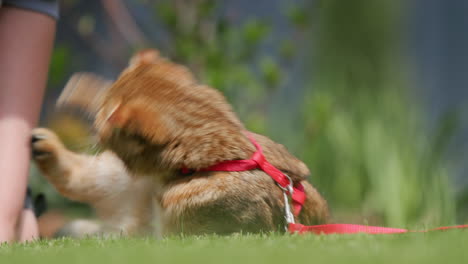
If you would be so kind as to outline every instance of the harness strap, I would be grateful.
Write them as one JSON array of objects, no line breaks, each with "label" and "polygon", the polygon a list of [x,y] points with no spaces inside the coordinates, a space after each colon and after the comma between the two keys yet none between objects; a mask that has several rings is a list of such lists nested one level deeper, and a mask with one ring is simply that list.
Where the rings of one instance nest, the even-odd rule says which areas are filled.
[{"label": "harness strap", "polygon": [[[227,171],[232,172],[245,171],[257,169],[261,169],[270,176],[278,185],[284,189],[287,189],[292,183],[293,191],[291,194],[288,190],[287,194],[291,196],[293,208],[293,212],[295,216],[299,215],[306,198],[303,185],[299,182],[291,183],[290,178],[266,160],[261,147],[255,140],[250,133],[246,133],[247,136],[256,148],[256,151],[250,159],[244,160],[236,160],[224,161],[206,168],[197,171]],[[183,168],[182,172],[187,172],[187,170]]]}]

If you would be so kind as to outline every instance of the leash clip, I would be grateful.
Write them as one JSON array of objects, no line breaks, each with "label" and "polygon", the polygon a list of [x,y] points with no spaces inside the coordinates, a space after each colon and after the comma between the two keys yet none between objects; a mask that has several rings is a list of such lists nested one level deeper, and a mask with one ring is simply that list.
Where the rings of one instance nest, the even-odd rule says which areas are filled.
[{"label": "leash clip", "polygon": [[282,174],[288,179],[289,182],[287,186],[285,187],[281,186],[278,182],[277,184],[283,191],[284,192],[288,194],[288,192],[291,196],[293,192],[293,182],[291,178],[286,174]]},{"label": "leash clip", "polygon": [[278,184],[277,185],[282,189],[283,193],[284,202],[285,218],[287,224],[285,228],[287,232],[288,230],[288,226],[291,224],[295,224],[295,221],[294,216],[291,210],[291,208],[289,202],[288,194],[291,195],[293,194],[293,182],[291,178],[288,175],[284,174],[287,178],[289,180],[289,184],[285,187],[282,186]]}]

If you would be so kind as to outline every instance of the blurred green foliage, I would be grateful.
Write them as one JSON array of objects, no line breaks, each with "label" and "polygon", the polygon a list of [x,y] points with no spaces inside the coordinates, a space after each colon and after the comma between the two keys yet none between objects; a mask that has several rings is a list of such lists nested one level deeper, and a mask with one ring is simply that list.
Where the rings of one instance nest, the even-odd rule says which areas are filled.
[{"label": "blurred green foliage", "polygon": [[203,82],[223,91],[234,105],[236,110],[242,117],[249,127],[258,132],[265,132],[266,126],[264,119],[266,108],[267,93],[278,87],[281,80],[281,71],[275,58],[263,53],[261,47],[271,29],[269,24],[258,19],[252,18],[237,24],[220,12],[219,2],[210,0],[200,1],[170,1],[166,0],[157,2],[154,6],[155,13],[162,21],[169,36],[164,45],[157,47],[162,49],[164,54],[179,62],[189,66]]},{"label": "blurred green foliage", "polygon": [[54,50],[52,56],[50,66],[48,79],[49,83],[49,87],[57,86],[62,84],[65,76],[68,72],[69,66],[68,64],[71,60],[71,53],[68,47],[64,45],[57,45]]},{"label": "blurred green foliage", "polygon": [[[454,119],[449,116],[441,122],[440,127],[435,135],[428,134],[419,100],[413,94],[407,73],[411,68],[403,56],[401,28],[405,25],[403,1],[365,0],[346,1],[330,0],[289,4],[285,1],[285,13],[291,33],[309,34],[309,38],[305,38],[307,50],[300,50],[296,39],[289,36],[277,36],[274,40],[274,50],[267,52],[263,46],[268,42],[273,30],[271,22],[257,17],[235,20],[222,10],[222,1],[207,0],[189,1],[173,0],[142,1],[161,23],[165,36],[163,41],[154,45],[165,55],[178,62],[188,65],[202,81],[222,91],[250,130],[268,135],[275,131],[283,131],[270,120],[278,118],[269,111],[271,96],[284,86],[291,74],[291,64],[306,58],[307,62],[302,74],[308,78],[302,90],[307,96],[299,98],[284,111],[301,110],[300,123],[288,144],[296,146],[293,151],[307,163],[313,173],[312,182],[327,199],[336,219],[341,221],[390,225],[394,226],[451,224],[455,219],[455,200],[449,180],[450,172],[443,159],[444,150],[456,126]],[[63,82],[70,61],[78,60],[80,55],[70,51],[66,44],[62,43],[55,49],[51,70],[51,85]],[[88,15],[76,20],[76,31],[92,36],[97,20]],[[138,47],[129,47],[127,57]]]},{"label": "blurred green foliage", "polygon": [[335,211],[345,215],[360,212],[371,221],[382,222],[388,225],[401,226],[424,223],[429,225],[450,224],[455,221],[455,201],[449,181],[449,171],[441,156],[453,131],[441,128],[439,134],[432,139],[425,125],[418,98],[414,97],[405,73],[409,71],[408,62],[403,57],[401,28],[404,24],[402,1],[344,1],[331,0],[322,1],[321,7],[314,12],[316,28],[313,33],[315,50],[312,60],[317,69],[312,79],[312,85],[304,107],[305,143],[305,159],[313,169],[315,182],[318,188],[325,193]]}]

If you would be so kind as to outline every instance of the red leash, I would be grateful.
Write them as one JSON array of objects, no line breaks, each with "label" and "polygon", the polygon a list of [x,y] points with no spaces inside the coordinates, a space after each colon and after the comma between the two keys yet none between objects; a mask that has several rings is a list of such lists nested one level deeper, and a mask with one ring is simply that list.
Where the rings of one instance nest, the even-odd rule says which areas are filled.
[{"label": "red leash", "polygon": [[[331,224],[308,226],[300,224],[294,223],[294,218],[291,214],[286,194],[290,196],[292,201],[294,215],[298,217],[306,198],[304,188],[300,182],[293,183],[290,177],[283,173],[266,160],[261,147],[248,132],[247,137],[256,146],[256,151],[250,159],[244,160],[238,160],[224,161],[204,169],[197,171],[225,171],[234,172],[260,169],[272,177],[272,178],[284,192],[285,198],[285,214],[288,225],[287,230],[291,233],[297,233],[301,234],[305,233],[326,234],[353,234],[357,233],[380,234],[391,234],[413,232],[423,232],[441,230],[468,228],[468,225],[451,226],[447,227],[441,227],[424,231],[410,231],[406,229],[391,228],[375,226],[358,225],[350,224]],[[182,173],[188,173],[190,170],[183,168]]]},{"label": "red leash", "polygon": [[299,224],[290,224],[288,230],[292,233],[297,233],[301,234],[305,233],[326,234],[353,234],[357,233],[378,234],[395,234],[399,233],[420,232],[439,231],[453,229],[461,229],[468,228],[468,225],[464,225],[441,227],[427,230],[419,231],[412,231],[405,229],[391,228],[375,226],[371,226],[348,224],[330,224],[310,226],[306,226]]}]

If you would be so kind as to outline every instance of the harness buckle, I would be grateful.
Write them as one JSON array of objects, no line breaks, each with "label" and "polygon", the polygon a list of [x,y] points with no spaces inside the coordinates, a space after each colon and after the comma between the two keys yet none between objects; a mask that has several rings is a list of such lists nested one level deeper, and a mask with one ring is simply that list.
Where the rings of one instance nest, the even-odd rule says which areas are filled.
[{"label": "harness buckle", "polygon": [[285,187],[284,187],[277,183],[278,187],[280,187],[283,191],[284,192],[289,193],[291,196],[293,192],[293,182],[291,178],[286,174],[283,175],[288,179],[289,182],[287,186]]}]

